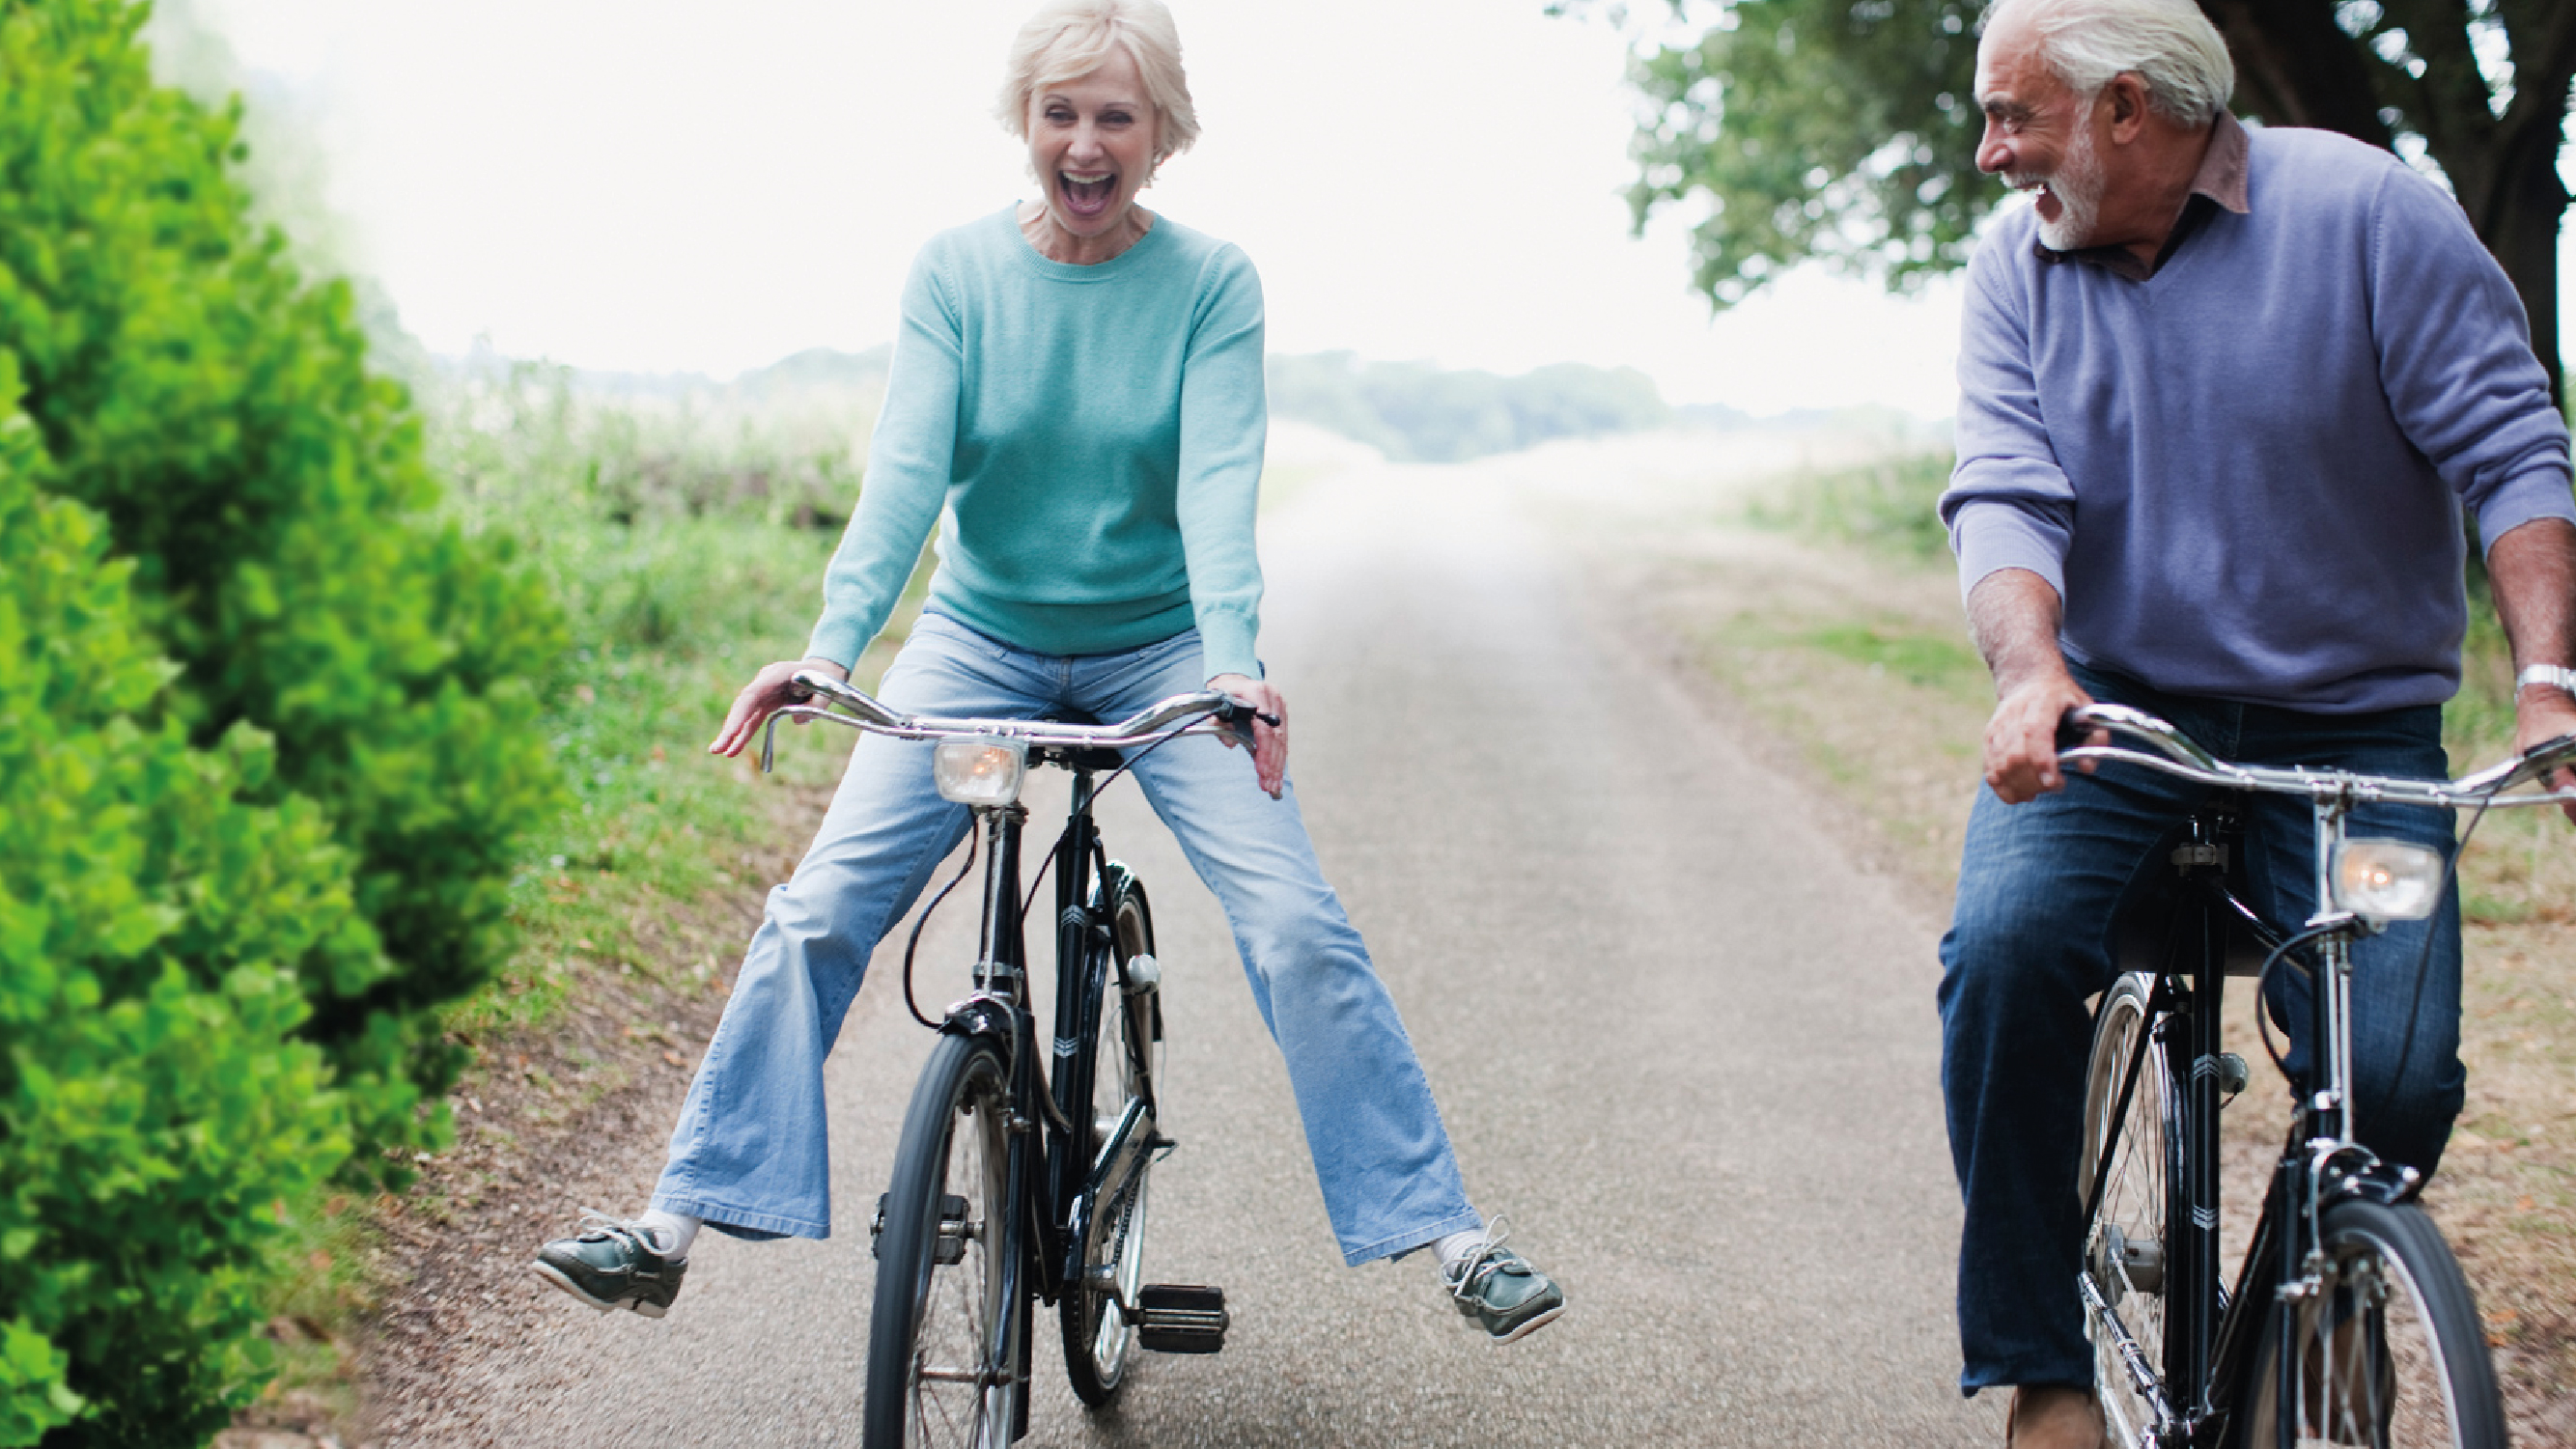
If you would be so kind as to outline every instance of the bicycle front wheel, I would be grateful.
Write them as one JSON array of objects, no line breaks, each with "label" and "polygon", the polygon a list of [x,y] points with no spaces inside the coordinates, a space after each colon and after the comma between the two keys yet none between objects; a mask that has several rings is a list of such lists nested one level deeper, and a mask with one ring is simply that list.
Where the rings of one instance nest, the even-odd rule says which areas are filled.
[{"label": "bicycle front wheel", "polygon": [[1008,1197],[1008,1071],[1001,1049],[986,1039],[951,1034],[937,1042],[915,1090],[898,1147],[880,1235],[862,1420],[864,1449],[1006,1449],[1027,1387],[1020,1373],[1021,1308],[1013,1214]]},{"label": "bicycle front wheel", "polygon": [[[2084,1104],[2084,1133],[2076,1183],[2079,1202],[2092,1200],[2106,1157],[2109,1165],[2100,1187],[2099,1204],[2085,1229],[2083,1270],[2158,1373],[2166,1369],[2165,1256],[2169,1217],[2168,1189],[2180,1182],[2179,1103],[2164,1044],[2155,1034],[2156,1018],[2149,1012],[2154,979],[2132,972],[2118,980],[2098,1005]],[[2095,1353],[2095,1377],[2115,1442],[2132,1447],[2152,1425],[2152,1411],[2134,1381],[2107,1319],[2088,1311],[2086,1322]]]},{"label": "bicycle front wheel", "polygon": [[[1086,1283],[1070,1285],[1059,1306],[1067,1375],[1077,1396],[1089,1407],[1105,1407],[1120,1389],[1135,1346],[1135,1332],[1119,1305],[1136,1303],[1142,1282],[1148,1182],[1153,1155],[1149,1150],[1122,1182],[1113,1184],[1093,1203],[1081,1261]],[[1095,994],[1091,1150],[1096,1157],[1133,1103],[1151,1104],[1158,1057],[1158,993],[1150,983],[1122,990],[1121,974],[1103,960],[1088,974],[1087,989]],[[1150,916],[1141,884],[1119,871],[1109,887],[1113,948],[1121,964],[1151,957],[1154,949]]]},{"label": "bicycle front wheel", "polygon": [[[2322,1262],[2301,1295],[2277,1304],[2249,1393],[2244,1449],[2271,1449],[2275,1446],[2367,1445],[2379,1449],[2500,1449],[2507,1443],[2502,1404],[2473,1295],[2446,1242],[2421,1208],[2351,1201],[2330,1208],[2322,1220]],[[2284,1399],[2278,1349],[2282,1314],[2291,1329],[2290,1384]],[[2285,1437],[2278,1410],[2285,1400],[2294,1411]]]}]

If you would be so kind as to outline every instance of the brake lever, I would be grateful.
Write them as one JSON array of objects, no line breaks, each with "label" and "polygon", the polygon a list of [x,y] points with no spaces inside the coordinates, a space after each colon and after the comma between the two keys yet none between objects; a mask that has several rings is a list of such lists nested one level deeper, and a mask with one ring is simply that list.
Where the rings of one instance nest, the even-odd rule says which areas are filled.
[{"label": "brake lever", "polygon": [[1277,729],[1283,723],[1280,717],[1257,709],[1249,702],[1230,695],[1223,695],[1221,703],[1212,716],[1227,729],[1228,734],[1248,749],[1255,747],[1256,737],[1250,722],[1256,719]]}]

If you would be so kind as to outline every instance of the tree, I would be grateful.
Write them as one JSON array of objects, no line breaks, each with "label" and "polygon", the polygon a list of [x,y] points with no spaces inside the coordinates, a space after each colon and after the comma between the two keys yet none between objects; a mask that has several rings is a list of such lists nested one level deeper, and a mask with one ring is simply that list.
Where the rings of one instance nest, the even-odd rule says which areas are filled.
[{"label": "tree", "polygon": [[[1976,18],[1984,6],[1962,0],[1725,0],[1713,11],[1672,0],[1677,21],[1705,25],[1695,39],[1655,45],[1638,63],[1633,79],[1653,110],[1634,143],[1640,177],[1628,194],[1639,224],[1661,206],[1707,209],[1692,231],[1696,283],[1719,308],[1734,304],[1784,267],[1812,257],[1883,277],[1897,289],[1965,263],[1976,224],[2002,192],[1974,169],[1973,150],[1981,122],[1972,98]],[[2238,70],[2235,108],[2249,119],[2338,130],[2436,167],[2519,293],[2554,393],[2560,388],[2556,239],[2570,197],[2558,173],[2576,74],[2576,5],[2564,0],[2198,0],[2226,38]]]}]

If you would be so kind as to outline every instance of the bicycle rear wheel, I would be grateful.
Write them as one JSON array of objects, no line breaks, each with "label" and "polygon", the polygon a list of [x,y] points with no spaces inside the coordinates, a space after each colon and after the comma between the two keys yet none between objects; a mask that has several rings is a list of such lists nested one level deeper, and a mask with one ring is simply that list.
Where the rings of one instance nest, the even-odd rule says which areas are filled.
[{"label": "bicycle rear wheel", "polygon": [[901,1135],[877,1246],[878,1261],[862,1416],[864,1449],[1004,1449],[1010,1442],[1027,1387],[1020,1369],[1021,1298],[1014,1213],[1008,1198],[1008,1070],[1001,1050],[986,1039],[950,1034],[936,1044],[917,1085]]},{"label": "bicycle rear wheel", "polygon": [[[2090,1200],[2107,1150],[2110,1165],[2098,1206],[2085,1227],[2083,1270],[2159,1373],[2166,1371],[2165,1248],[2168,1239],[2169,1189],[2179,1184],[2182,1146],[2178,1097],[2163,1041],[2154,1038],[2153,977],[2133,972],[2120,978],[2098,1005],[2084,1103],[2084,1130],[2077,1182],[2078,1202]],[[2095,1377],[2114,1439],[2132,1447],[2152,1424],[2152,1410],[2138,1392],[2106,1320],[2088,1311],[2086,1324],[2095,1350]],[[2138,1063],[2124,1112],[2119,1099],[2133,1060]]]},{"label": "bicycle rear wheel", "polygon": [[[1136,1302],[1141,1285],[1149,1174],[1154,1154],[1149,1149],[1123,1181],[1094,1202],[1082,1252],[1082,1271],[1101,1289],[1114,1284],[1115,1294],[1071,1284],[1058,1305],[1068,1377],[1077,1396],[1089,1407],[1105,1407],[1118,1392],[1135,1349],[1135,1331],[1118,1304]],[[1133,1103],[1153,1103],[1153,1085],[1159,1061],[1158,992],[1152,984],[1122,990],[1121,973],[1106,960],[1085,975],[1097,999],[1092,1068],[1091,1150],[1095,1160]],[[1116,870],[1109,883],[1113,949],[1120,964],[1152,957],[1154,939],[1142,884]]]},{"label": "bicycle rear wheel", "polygon": [[2265,1348],[2248,1388],[2243,1449],[2271,1449],[2275,1446],[2367,1445],[2377,1449],[2502,1449],[2506,1442],[2503,1408],[2471,1290],[2438,1230],[2420,1208],[2350,1201],[2329,1208],[2321,1223],[2323,1262],[2316,1292],[2274,1307],[2274,1314],[2289,1313],[2292,1335],[2291,1435],[2281,1434],[2278,1316],[2268,1326]]}]

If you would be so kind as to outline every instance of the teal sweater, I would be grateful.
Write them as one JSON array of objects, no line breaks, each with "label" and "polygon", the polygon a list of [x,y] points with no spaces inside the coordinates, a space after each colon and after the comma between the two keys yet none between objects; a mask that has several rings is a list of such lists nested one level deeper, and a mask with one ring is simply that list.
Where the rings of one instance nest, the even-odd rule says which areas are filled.
[{"label": "teal sweater", "polygon": [[1260,674],[1254,651],[1261,584],[1253,530],[1266,429],[1262,299],[1255,269],[1237,248],[1160,218],[1129,251],[1096,266],[1055,263],[1034,252],[1009,209],[933,237],[916,260],[905,289],[885,402],[874,432],[861,500],[824,577],[825,606],[808,653],[849,665],[885,624],[935,522],[946,516],[928,605],[991,637],[1046,655],[1096,654],[1135,648],[1199,627],[1208,674]]}]

